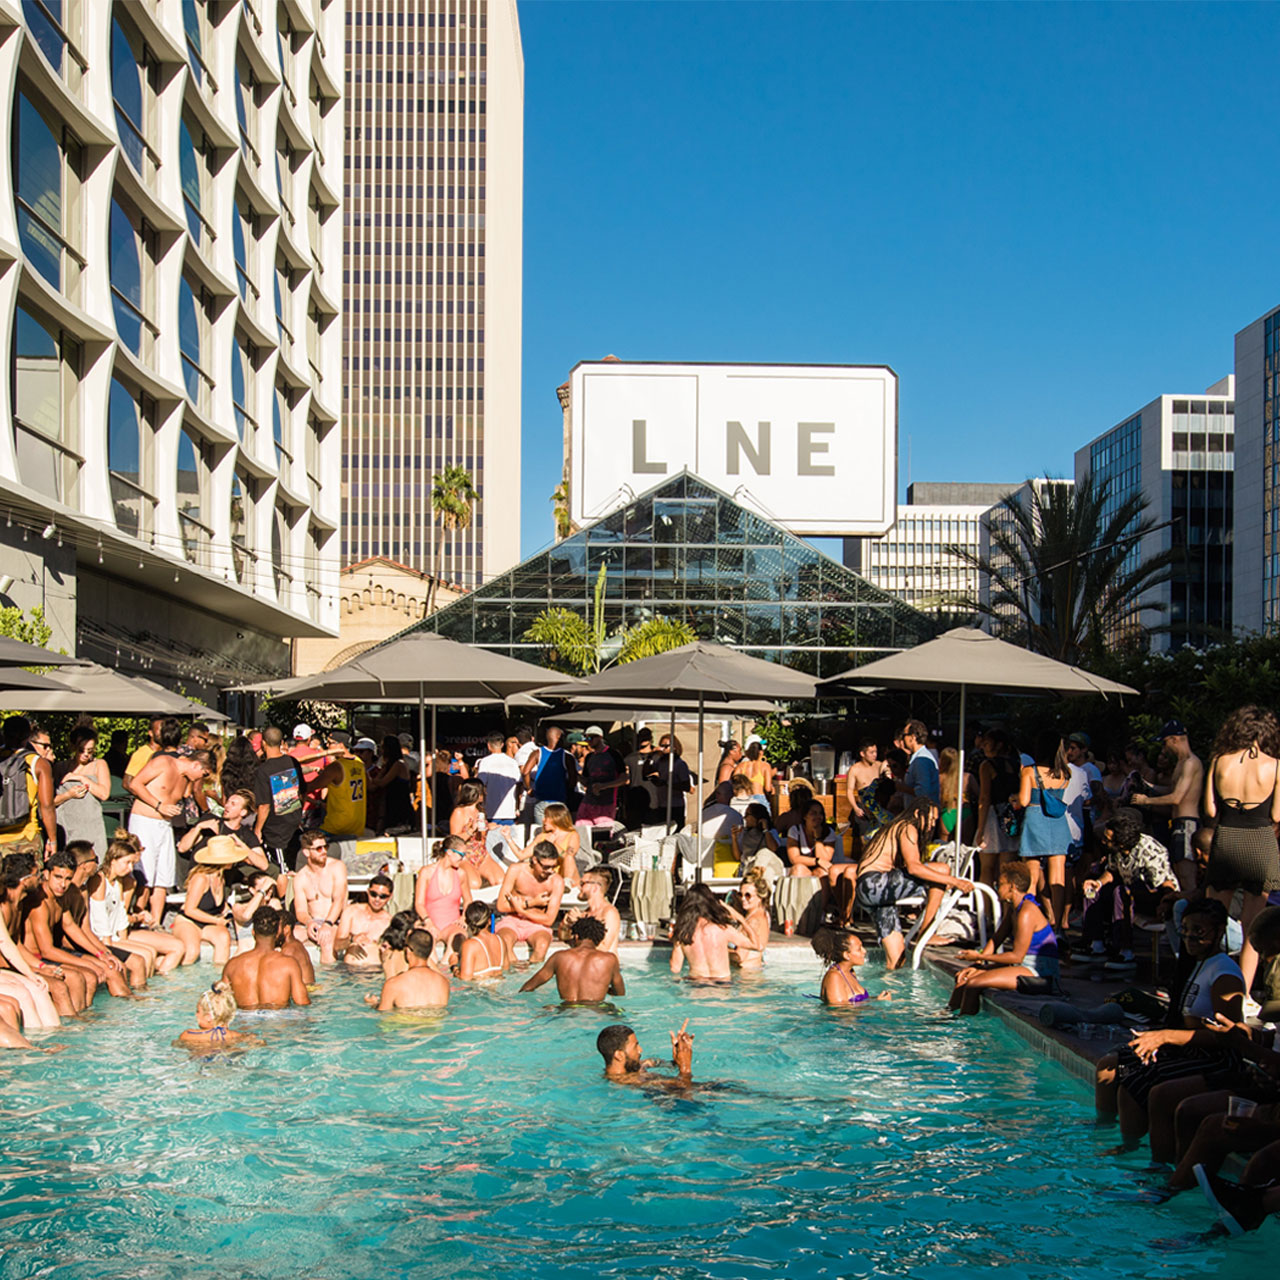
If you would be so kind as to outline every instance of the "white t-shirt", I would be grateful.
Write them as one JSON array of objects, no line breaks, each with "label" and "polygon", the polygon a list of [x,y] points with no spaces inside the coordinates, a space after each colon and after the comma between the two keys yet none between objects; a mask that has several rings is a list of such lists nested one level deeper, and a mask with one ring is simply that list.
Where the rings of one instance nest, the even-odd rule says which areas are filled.
[{"label": "white t-shirt", "polygon": [[1063,799],[1066,806],[1066,818],[1071,844],[1078,844],[1083,840],[1085,816],[1085,807],[1091,796],[1090,780],[1086,768],[1068,763],[1069,780],[1064,790]]},{"label": "white t-shirt", "polygon": [[732,830],[744,826],[743,816],[730,806],[713,804],[705,807],[702,812],[702,835],[726,842],[730,839]]},{"label": "white t-shirt", "polygon": [[513,759],[518,769],[523,770],[529,758],[540,751],[536,742],[530,741],[530,742],[519,746]]},{"label": "white t-shirt", "polygon": [[489,754],[481,760],[476,769],[476,775],[486,786],[485,803],[486,817],[492,821],[513,821],[516,816],[516,793],[521,774],[515,759],[500,752]]}]

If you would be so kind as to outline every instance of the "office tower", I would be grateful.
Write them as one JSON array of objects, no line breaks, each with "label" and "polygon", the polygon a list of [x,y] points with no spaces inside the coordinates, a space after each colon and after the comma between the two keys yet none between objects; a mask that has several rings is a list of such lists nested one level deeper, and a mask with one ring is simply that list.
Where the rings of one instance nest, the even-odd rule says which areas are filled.
[{"label": "office tower", "polygon": [[[420,572],[435,572],[437,539],[442,538],[441,579],[469,590],[519,558],[521,259],[523,65],[515,0],[348,0],[346,11],[347,87],[344,204],[344,407],[342,563],[349,566],[380,557]],[[431,509],[432,477],[450,465],[468,470],[480,495],[469,526],[443,535]]]},{"label": "office tower", "polygon": [[1232,548],[1236,430],[1235,378],[1229,375],[1200,394],[1163,394],[1075,452],[1076,482],[1088,475],[1109,485],[1104,514],[1110,516],[1131,495],[1145,495],[1149,503],[1146,514],[1156,527],[1144,539],[1135,540],[1125,562],[1127,567],[1171,549],[1181,552],[1169,580],[1144,592],[1143,601],[1157,607],[1144,610],[1140,618],[1153,650],[1162,651],[1214,642],[1231,630],[1233,613]]},{"label": "office tower", "polygon": [[0,603],[45,608],[56,648],[184,684],[207,699],[222,685],[287,670],[286,637],[336,630],[339,445],[339,323],[340,5],[322,0],[150,3],[34,0],[0,9],[11,136],[0,220],[11,264],[2,329],[9,370],[8,430],[0,438],[0,537],[9,584]]},{"label": "office tower", "polygon": [[1280,309],[1269,311],[1235,335],[1235,435],[1236,481],[1234,493],[1233,630],[1241,636],[1256,633],[1275,634],[1280,620]]},{"label": "office tower", "polygon": [[983,518],[992,507],[1019,486],[1011,484],[947,482],[931,483],[916,482],[908,487],[906,504],[898,507],[897,520],[888,533],[878,538],[846,539],[844,564],[860,573],[875,586],[926,612],[947,612],[957,609],[963,600],[978,600],[981,588],[979,572],[948,552],[948,547],[961,546],[976,555],[980,552]]}]

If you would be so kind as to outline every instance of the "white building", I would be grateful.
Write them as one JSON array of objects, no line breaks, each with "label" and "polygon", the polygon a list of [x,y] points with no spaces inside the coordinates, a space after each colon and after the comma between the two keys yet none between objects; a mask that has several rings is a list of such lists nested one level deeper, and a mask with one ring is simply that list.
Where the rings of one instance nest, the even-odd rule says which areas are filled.
[{"label": "white building", "polygon": [[1276,633],[1280,620],[1280,309],[1275,309],[1257,319],[1235,335],[1235,441],[1237,481],[1234,492],[1234,518],[1232,619],[1237,634]]},{"label": "white building", "polygon": [[[443,581],[471,590],[520,559],[523,61],[516,0],[346,0],[346,137],[342,564],[384,559],[426,574],[439,572]],[[465,468],[480,496],[467,527],[443,531],[431,507],[432,477],[451,465]]]},{"label": "white building", "polygon": [[947,550],[958,545],[977,555],[981,551],[982,519],[993,506],[1019,486],[1011,484],[931,483],[916,482],[908,487],[906,504],[898,507],[896,524],[881,538],[846,539],[844,563],[881,589],[889,591],[916,608],[929,612],[955,610],[963,600],[979,599],[981,589],[980,573]]},{"label": "white building", "polygon": [[186,0],[73,0],[57,5],[0,0],[0,78],[11,146],[0,210],[0,252],[6,261],[0,329],[10,372],[0,391],[9,428],[0,434],[0,543],[4,548],[4,604],[45,606],[57,648],[182,682],[192,692],[288,668],[284,637],[335,633],[339,502],[342,6],[322,0],[245,0],[242,5]]},{"label": "white building", "polygon": [[1228,375],[1202,393],[1164,393],[1075,452],[1075,475],[1078,484],[1088,475],[1109,485],[1104,514],[1110,516],[1130,497],[1141,494],[1149,500],[1146,515],[1156,527],[1134,545],[1126,563],[1131,565],[1172,549],[1183,553],[1170,580],[1151,588],[1142,599],[1154,607],[1142,613],[1142,625],[1149,630],[1151,647],[1162,652],[1185,644],[1202,645],[1222,638],[1232,627],[1232,574],[1233,490],[1235,459],[1235,377]]}]

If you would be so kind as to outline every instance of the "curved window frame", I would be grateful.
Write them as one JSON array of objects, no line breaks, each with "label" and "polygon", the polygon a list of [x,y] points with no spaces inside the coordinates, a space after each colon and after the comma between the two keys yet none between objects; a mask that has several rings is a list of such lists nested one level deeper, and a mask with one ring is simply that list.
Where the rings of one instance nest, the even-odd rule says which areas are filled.
[{"label": "curved window frame", "polygon": [[251,292],[253,304],[260,300],[260,292],[252,277],[253,257],[257,250],[256,230],[253,215],[245,210],[238,199],[233,212],[232,232],[233,252],[239,290],[242,302],[249,305]]},{"label": "curved window frame", "polygon": [[[150,316],[154,285],[153,271],[155,234],[143,218],[137,226],[127,208],[113,197],[109,217],[109,276],[117,335],[136,356],[147,358],[158,331]],[[136,268],[137,286],[136,296],[130,296],[129,281],[122,281],[117,271],[119,252],[127,245],[133,256],[133,264]],[[136,341],[130,341],[128,333],[136,333]]]},{"label": "curved window frame", "polygon": [[[205,521],[204,510],[208,479],[208,466],[205,447],[199,439],[184,428],[180,428],[175,470],[176,508],[183,553],[188,562],[200,565],[206,562],[206,552],[212,537],[212,530]],[[181,478],[185,470],[195,476],[195,506],[183,506],[184,491]],[[192,466],[184,468],[184,453],[189,454]]]},{"label": "curved window frame", "polygon": [[18,476],[23,485],[57,501],[70,502],[84,457],[76,450],[79,383],[82,364],[80,344],[63,330],[52,327],[21,303],[16,306],[10,368],[12,417]]},{"label": "curved window frame", "polygon": [[287,587],[292,587],[293,578],[285,568],[288,533],[288,522],[281,506],[277,504],[273,509],[271,555],[274,588],[278,599],[283,599]]},{"label": "curved window frame", "polygon": [[[198,410],[208,414],[214,381],[203,364],[209,345],[209,326],[203,289],[198,293],[184,274],[180,279],[179,300],[179,346],[187,398]],[[184,329],[188,322],[188,312],[194,323],[196,346],[192,348],[189,335]]]},{"label": "curved window frame", "polygon": [[20,86],[15,96],[11,151],[16,217],[20,244],[29,266],[53,286],[72,297],[85,262],[77,247],[69,217],[77,209],[81,148],[65,125],[55,125],[38,103]]},{"label": "curved window frame", "polygon": [[236,419],[237,433],[241,446],[252,454],[257,442],[258,423],[249,406],[255,402],[254,389],[256,384],[257,368],[254,362],[256,351],[252,344],[245,344],[237,334],[233,340],[231,385],[233,406]]},{"label": "curved window frame", "polygon": [[[145,394],[138,395],[118,377],[112,377],[109,391],[107,433],[107,464],[114,519],[119,531],[146,542],[152,541],[157,500],[148,482],[153,468],[154,404]],[[130,503],[136,503],[138,512],[131,528],[130,521],[121,519],[122,507],[127,513]],[[117,413],[127,405],[132,418],[131,424],[121,424],[118,432]],[[132,440],[132,457],[121,456],[116,447],[124,448],[127,436]],[[130,460],[135,464],[131,472],[127,465]]]},{"label": "curved window frame", "polygon": [[228,508],[228,536],[231,548],[233,568],[237,582],[243,582],[246,568],[253,555],[252,544],[252,523],[255,498],[252,483],[238,472],[233,472]]},{"label": "curved window frame", "polygon": [[[161,160],[148,139],[153,120],[154,92],[153,79],[155,60],[144,40],[139,51],[138,42],[117,16],[113,15],[110,36],[111,80],[113,106],[121,150],[139,176],[146,180],[153,180]],[[132,111],[135,103],[126,100],[133,97],[136,89],[136,118]]]},{"label": "curved window frame", "polygon": [[196,245],[203,248],[206,236],[210,246],[216,241],[217,235],[206,212],[211,187],[208,162],[210,149],[205,135],[198,125],[192,125],[184,115],[180,121],[179,146],[180,184],[188,231]]},{"label": "curved window frame", "polygon": [[207,16],[205,12],[205,0],[183,0],[183,21],[185,38],[188,54],[188,63],[197,85],[201,85],[207,79],[213,92],[217,92],[218,86],[203,55],[207,25]]},{"label": "curved window frame", "polygon": [[279,336],[292,349],[294,342],[294,334],[292,328],[285,320],[285,293],[288,293],[289,301],[293,301],[292,289],[289,277],[289,267],[278,262],[273,273],[273,286],[275,317]]},{"label": "curved window frame", "polygon": [[256,169],[261,168],[261,155],[254,140],[259,128],[259,116],[257,98],[258,81],[246,58],[239,53],[235,60],[233,73],[235,106],[242,154],[251,161]]}]

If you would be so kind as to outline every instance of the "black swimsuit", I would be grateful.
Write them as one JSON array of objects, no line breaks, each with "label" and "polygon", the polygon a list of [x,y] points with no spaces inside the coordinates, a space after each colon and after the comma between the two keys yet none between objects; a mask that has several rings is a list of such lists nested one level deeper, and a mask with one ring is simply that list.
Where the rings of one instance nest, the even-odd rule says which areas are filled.
[{"label": "black swimsuit", "polygon": [[[195,909],[210,915],[221,916],[225,904],[225,892],[222,901],[215,899],[211,889],[206,889]],[[186,912],[184,903],[183,916],[200,927],[205,927],[207,922],[194,919]]]}]

